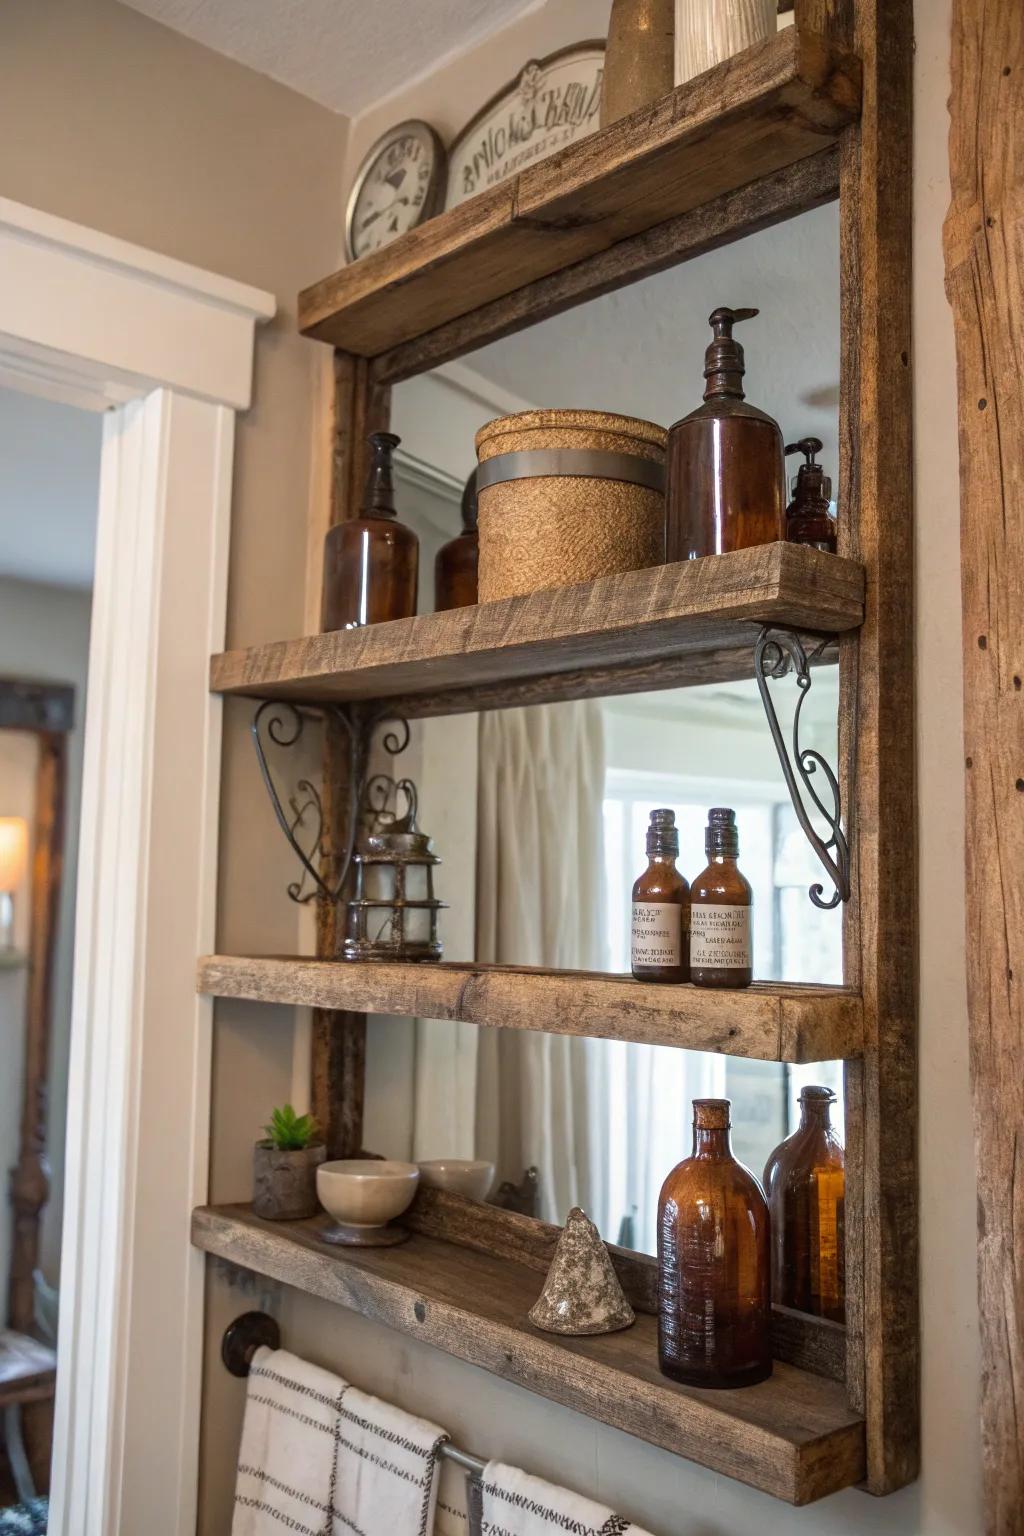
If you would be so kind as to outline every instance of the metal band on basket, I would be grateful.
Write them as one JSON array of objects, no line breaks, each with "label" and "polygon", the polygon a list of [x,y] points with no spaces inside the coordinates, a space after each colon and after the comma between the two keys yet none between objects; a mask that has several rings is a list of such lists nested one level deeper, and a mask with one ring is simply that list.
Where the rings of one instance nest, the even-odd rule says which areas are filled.
[{"label": "metal band on basket", "polygon": [[509,481],[542,477],[588,477],[618,481],[638,485],[660,492],[665,490],[665,465],[639,455],[587,449],[539,449],[516,451],[498,455],[479,463],[476,484],[478,494],[491,486]]}]

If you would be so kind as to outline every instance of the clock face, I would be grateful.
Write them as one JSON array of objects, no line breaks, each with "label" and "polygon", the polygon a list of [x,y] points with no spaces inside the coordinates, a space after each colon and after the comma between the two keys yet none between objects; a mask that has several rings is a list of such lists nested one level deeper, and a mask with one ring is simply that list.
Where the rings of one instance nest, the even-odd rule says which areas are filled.
[{"label": "clock face", "polygon": [[381,248],[435,212],[442,180],[444,152],[435,132],[425,122],[411,121],[395,127],[373,147],[359,171],[349,201],[346,232],[349,257],[355,259]]}]

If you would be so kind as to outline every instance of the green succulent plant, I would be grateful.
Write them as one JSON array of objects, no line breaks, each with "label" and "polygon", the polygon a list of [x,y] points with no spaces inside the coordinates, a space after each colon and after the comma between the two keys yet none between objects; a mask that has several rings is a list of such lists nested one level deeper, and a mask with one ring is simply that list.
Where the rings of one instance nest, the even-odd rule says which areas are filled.
[{"label": "green succulent plant", "polygon": [[283,1107],[273,1109],[270,1122],[264,1127],[267,1140],[278,1151],[303,1150],[316,1143],[320,1134],[320,1129],[314,1117],[309,1114],[298,1116],[291,1104],[286,1103]]}]

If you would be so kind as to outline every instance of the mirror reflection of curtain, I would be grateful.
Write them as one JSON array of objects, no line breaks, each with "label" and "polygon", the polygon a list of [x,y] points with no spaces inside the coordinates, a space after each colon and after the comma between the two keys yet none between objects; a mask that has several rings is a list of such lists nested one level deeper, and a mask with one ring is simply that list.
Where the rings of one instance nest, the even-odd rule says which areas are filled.
[{"label": "mirror reflection of curtain", "polygon": [[[605,772],[602,714],[596,701],[487,712],[480,716],[477,848],[477,961],[599,971],[605,965],[602,808]],[[561,1223],[573,1204],[595,1212],[606,1204],[608,1123],[608,1055],[603,1041],[519,1030],[481,1029],[478,1053],[477,1155],[496,1161],[499,1178],[519,1180],[526,1166],[539,1168],[542,1219]]]}]

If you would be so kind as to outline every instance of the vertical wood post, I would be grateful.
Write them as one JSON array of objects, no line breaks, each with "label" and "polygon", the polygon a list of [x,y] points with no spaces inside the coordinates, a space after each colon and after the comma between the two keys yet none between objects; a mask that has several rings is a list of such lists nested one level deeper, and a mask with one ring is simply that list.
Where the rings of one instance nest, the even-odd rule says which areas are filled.
[{"label": "vertical wood post", "polygon": [[[362,1147],[366,1041],[366,1016],[361,1013],[315,1009],[313,1019],[311,1104],[324,1131],[329,1158],[356,1156]],[[336,351],[334,365],[333,431],[331,437],[330,525],[356,516],[367,464],[367,434],[387,428],[390,408],[390,388],[371,382],[367,360]],[[344,846],[356,787],[349,782],[348,743],[340,727],[328,720],[325,733],[323,773],[323,874],[332,887],[337,879],[338,858]],[[317,956],[323,959],[337,959],[343,939],[343,908],[318,899],[317,924]]]},{"label": "vertical wood post", "polygon": [[856,904],[847,921],[848,980],[859,981],[864,1001],[864,1060],[848,1069],[849,1119],[847,1211],[848,1379],[852,1402],[867,1418],[868,1491],[884,1494],[914,1480],[919,1462],[919,1354],[916,1126],[916,922],[913,673],[912,406],[910,360],[911,298],[911,164],[912,0],[857,0],[854,45],[863,67],[863,118],[844,138],[840,182],[843,387],[841,434],[844,549],[867,567],[866,615],[856,645],[843,646],[842,746],[847,775],[854,786],[850,811]]},{"label": "vertical wood post", "polygon": [[1024,1529],[1024,846],[1024,250],[1024,11],[1019,0],[953,0],[950,171],[952,200],[944,231],[947,291],[954,318],[958,370],[965,724],[967,965],[971,1068],[978,1178],[979,1296],[982,1354],[982,1429],[986,1523],[989,1536],[1019,1536]]}]

